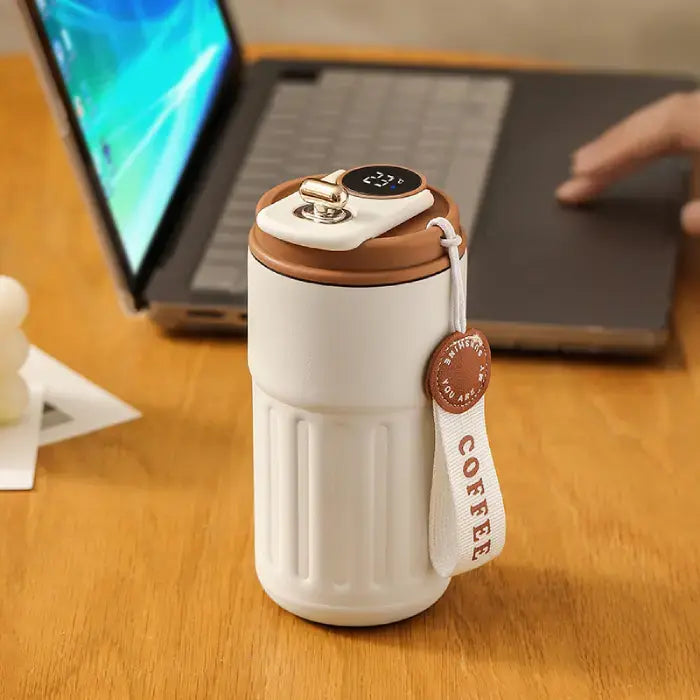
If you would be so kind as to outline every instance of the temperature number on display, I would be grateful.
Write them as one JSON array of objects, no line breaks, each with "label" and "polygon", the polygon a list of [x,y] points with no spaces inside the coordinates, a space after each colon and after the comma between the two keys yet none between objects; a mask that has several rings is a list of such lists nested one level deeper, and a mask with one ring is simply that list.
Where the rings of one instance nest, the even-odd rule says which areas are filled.
[{"label": "temperature number on display", "polygon": [[402,196],[419,191],[424,185],[424,178],[419,174],[409,169],[398,166],[384,165],[370,165],[349,170],[342,176],[340,183],[350,192],[356,195],[374,197],[395,197]]}]

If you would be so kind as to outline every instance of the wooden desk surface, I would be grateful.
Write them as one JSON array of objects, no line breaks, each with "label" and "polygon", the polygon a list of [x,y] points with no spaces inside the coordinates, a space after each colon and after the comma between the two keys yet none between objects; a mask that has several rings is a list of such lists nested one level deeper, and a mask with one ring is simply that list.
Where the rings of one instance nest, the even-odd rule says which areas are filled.
[{"label": "wooden desk surface", "polygon": [[[0,58],[0,271],[21,278],[34,300],[26,331],[34,343],[144,411],[143,420],[42,449],[33,493],[0,493],[0,698],[306,698],[556,698],[699,697],[700,652],[700,248],[687,246],[675,316],[684,360],[656,366],[497,356],[488,401],[491,437],[509,516],[509,536],[504,553],[494,564],[455,580],[435,608],[409,621],[381,629],[339,630],[308,624],[280,610],[265,597],[255,578],[253,560],[250,390],[244,341],[177,340],[164,337],[145,319],[122,315],[69,164],[27,58]],[[476,57],[334,50],[335,55],[468,62]],[[260,47],[254,53],[312,54],[310,49]]]}]

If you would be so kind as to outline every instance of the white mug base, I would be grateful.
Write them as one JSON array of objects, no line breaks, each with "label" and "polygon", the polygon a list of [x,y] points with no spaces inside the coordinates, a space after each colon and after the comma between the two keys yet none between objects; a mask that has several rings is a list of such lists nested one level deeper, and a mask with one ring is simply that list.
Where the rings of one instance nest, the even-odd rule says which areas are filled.
[{"label": "white mug base", "polygon": [[268,596],[278,605],[285,610],[297,616],[312,622],[334,626],[353,627],[376,626],[390,624],[411,618],[425,611],[437,602],[442,596],[449,585],[451,579],[440,580],[440,586],[421,598],[410,601],[375,607],[334,606],[291,600],[272,592],[261,583]]}]

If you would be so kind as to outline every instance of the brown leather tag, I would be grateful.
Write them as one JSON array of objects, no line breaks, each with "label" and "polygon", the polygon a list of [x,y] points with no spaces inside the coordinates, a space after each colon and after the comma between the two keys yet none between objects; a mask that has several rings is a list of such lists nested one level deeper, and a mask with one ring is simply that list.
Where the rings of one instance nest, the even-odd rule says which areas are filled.
[{"label": "brown leather tag", "polygon": [[426,391],[445,411],[456,414],[465,412],[474,406],[484,394],[489,384],[491,368],[491,353],[487,338],[477,329],[467,329],[466,333],[454,333],[445,338],[437,347],[430,359],[426,376]]}]

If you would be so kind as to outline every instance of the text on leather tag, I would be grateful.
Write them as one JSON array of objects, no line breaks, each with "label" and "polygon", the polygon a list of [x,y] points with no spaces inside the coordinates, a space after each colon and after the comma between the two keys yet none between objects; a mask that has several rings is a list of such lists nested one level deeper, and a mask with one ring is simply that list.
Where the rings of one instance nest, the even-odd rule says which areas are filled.
[{"label": "text on leather tag", "polygon": [[491,354],[488,342],[484,335],[476,329],[467,329],[466,333],[454,333],[445,338],[437,347],[430,360],[426,377],[426,388],[428,393],[442,409],[450,413],[459,414],[467,411],[475,405],[484,394],[489,384],[491,368]]}]

